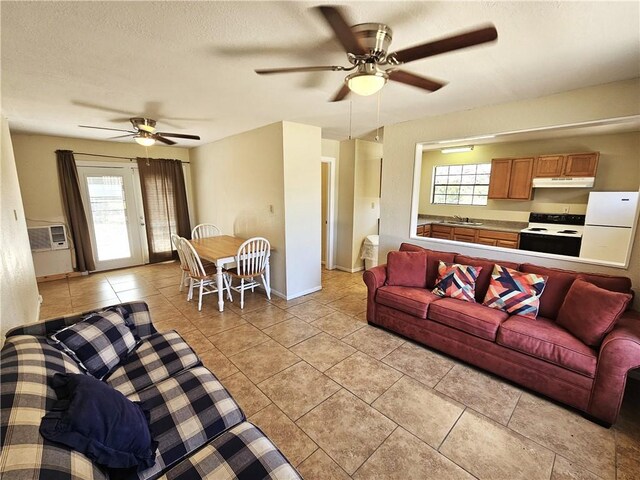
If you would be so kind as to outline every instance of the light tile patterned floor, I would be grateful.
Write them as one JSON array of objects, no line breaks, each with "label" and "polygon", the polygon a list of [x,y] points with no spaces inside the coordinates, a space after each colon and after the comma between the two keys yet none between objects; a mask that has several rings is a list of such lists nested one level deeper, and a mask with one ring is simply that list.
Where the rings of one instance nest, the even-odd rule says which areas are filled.
[{"label": "light tile patterned floor", "polygon": [[178,265],[170,263],[125,269],[39,285],[43,300],[41,319],[136,299],[147,301],[158,330],[176,329],[231,392],[251,420],[262,428],[307,479],[470,479],[595,479],[618,480],[640,478],[640,382],[630,380],[620,419],[611,430],[600,427],[572,411],[451,358],[366,324],[366,290],[360,274],[323,271],[323,290],[288,302],[275,297],[269,302],[261,292],[247,293],[244,311],[236,303],[227,303],[225,312],[219,314],[214,296],[205,297],[202,313],[178,291]]}]

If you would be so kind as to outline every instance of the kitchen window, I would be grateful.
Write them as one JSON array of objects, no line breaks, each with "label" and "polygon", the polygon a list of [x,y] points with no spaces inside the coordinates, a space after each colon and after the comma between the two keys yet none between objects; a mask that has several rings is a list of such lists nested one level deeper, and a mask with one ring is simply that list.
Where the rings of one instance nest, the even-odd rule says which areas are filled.
[{"label": "kitchen window", "polygon": [[491,163],[484,163],[480,164],[450,165],[435,166],[433,176],[434,176],[432,198],[432,204],[465,205],[487,205],[487,199],[491,167]]}]

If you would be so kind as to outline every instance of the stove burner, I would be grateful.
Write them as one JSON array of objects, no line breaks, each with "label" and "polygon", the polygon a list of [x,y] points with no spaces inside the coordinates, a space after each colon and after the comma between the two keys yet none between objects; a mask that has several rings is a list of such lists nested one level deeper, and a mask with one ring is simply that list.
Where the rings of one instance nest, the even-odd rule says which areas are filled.
[{"label": "stove burner", "polygon": [[575,234],[578,232],[575,230],[560,230],[562,231],[558,231],[558,233],[567,234]]},{"label": "stove burner", "polygon": [[531,231],[547,231],[547,229],[545,228],[537,227],[533,227],[528,229]]}]

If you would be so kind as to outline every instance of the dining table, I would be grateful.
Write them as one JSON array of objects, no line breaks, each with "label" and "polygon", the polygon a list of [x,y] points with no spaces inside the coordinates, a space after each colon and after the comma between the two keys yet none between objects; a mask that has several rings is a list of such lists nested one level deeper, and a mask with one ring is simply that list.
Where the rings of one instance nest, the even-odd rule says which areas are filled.
[{"label": "dining table", "polygon": [[[218,236],[207,237],[189,240],[200,257],[216,265],[216,283],[218,298],[218,305],[220,313],[224,311],[224,286],[223,269],[225,265],[235,262],[235,257],[239,248],[244,242],[245,238],[228,235],[216,235]],[[270,279],[270,265],[268,260],[265,267],[265,278]],[[270,294],[270,282],[267,280],[264,287]]]}]

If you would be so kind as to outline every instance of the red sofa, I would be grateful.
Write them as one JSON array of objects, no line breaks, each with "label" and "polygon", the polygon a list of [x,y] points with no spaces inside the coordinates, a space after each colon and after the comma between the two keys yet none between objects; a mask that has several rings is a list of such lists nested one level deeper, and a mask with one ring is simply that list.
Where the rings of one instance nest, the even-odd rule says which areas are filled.
[{"label": "red sofa", "polygon": [[[580,279],[608,291],[632,293],[630,278],[575,272],[524,264],[476,258],[453,253],[432,251],[410,244],[402,244],[400,251],[426,252],[426,266],[405,265],[407,270],[425,268],[425,287],[403,286],[396,271],[394,285],[388,285],[387,264],[364,271],[363,279],[368,288],[367,321],[482,368],[582,411],[591,419],[607,426],[616,422],[623,396],[628,371],[640,366],[640,312],[625,310],[598,346],[589,346],[555,322],[574,280]],[[537,319],[526,318],[482,305],[495,262],[514,270],[548,276],[542,295]],[[476,280],[475,303],[440,297],[432,293],[437,278],[439,261],[483,267]]]}]

